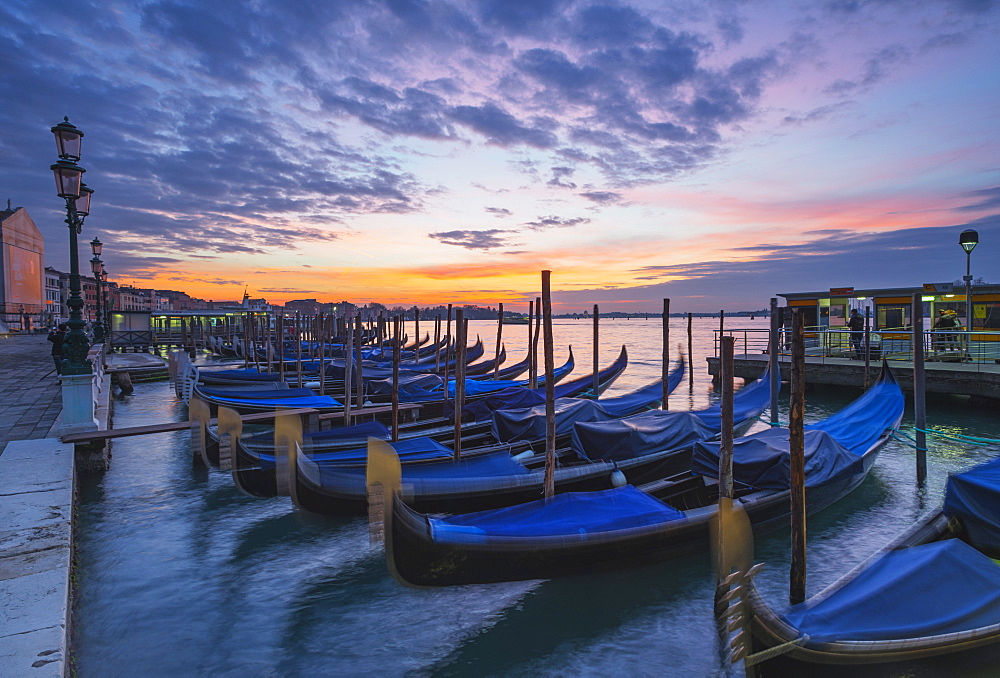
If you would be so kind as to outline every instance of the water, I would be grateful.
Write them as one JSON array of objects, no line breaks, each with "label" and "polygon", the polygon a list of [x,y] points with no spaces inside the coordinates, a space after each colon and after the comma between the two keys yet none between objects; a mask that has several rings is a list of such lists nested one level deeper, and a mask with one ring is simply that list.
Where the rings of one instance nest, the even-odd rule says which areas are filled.
[{"label": "water", "polygon": [[[82,478],[77,536],[77,580],[73,646],[78,676],[158,675],[269,676],[329,675],[438,676],[527,675],[721,675],[711,604],[714,581],[705,555],[615,573],[555,580],[425,590],[407,589],[389,578],[381,549],[369,546],[364,519],[328,519],[299,513],[286,498],[258,499],[239,495],[227,474],[192,467],[187,432],[120,439],[115,444],[110,472]],[[853,494],[809,520],[808,593],[817,592],[939,503],[947,473],[996,456],[1000,449],[931,439],[926,488],[916,490],[913,449],[895,441],[886,446],[869,478]],[[629,346],[630,366],[610,394],[625,393],[660,376],[660,320],[601,320],[600,365],[611,363],[623,343]],[[116,428],[186,418],[167,383],[139,384],[135,393],[115,402]],[[969,409],[963,398],[935,397],[927,403],[931,426],[957,433],[1000,438],[1000,424],[990,411]],[[671,409],[701,408],[714,399],[705,365],[718,319],[694,319],[695,387],[683,384],[671,398]],[[768,563],[757,582],[773,603],[787,599],[789,536],[786,530],[756,540],[756,560]],[[591,321],[556,321],[556,365],[566,358],[566,344],[573,343],[579,377],[591,370]],[[858,389],[832,388],[807,392],[807,420],[823,418],[856,397]],[[527,328],[505,325],[504,337],[511,363],[523,357]],[[473,321],[470,333],[480,333],[491,357],[496,323]],[[671,353],[686,340],[684,320],[671,321]],[[767,320],[727,319],[727,327],[766,327]]]}]

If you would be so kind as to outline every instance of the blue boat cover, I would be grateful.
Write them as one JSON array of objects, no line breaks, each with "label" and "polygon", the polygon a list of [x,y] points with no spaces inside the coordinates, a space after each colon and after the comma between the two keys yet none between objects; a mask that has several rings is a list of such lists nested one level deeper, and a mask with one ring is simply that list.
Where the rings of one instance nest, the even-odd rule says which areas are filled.
[{"label": "blue boat cover", "polygon": [[[616,420],[587,422],[580,422],[573,428],[572,449],[582,459],[613,461],[635,458],[666,450],[686,448],[701,440],[707,440],[721,431],[721,405],[717,404],[706,409],[692,412],[651,411]],[[737,391],[734,397],[734,421],[738,423],[759,414],[769,401],[770,392],[766,372],[763,377]]]},{"label": "blue boat cover", "polygon": [[199,376],[203,379],[218,379],[250,381],[280,381],[280,375],[273,373],[262,373],[255,369],[227,369],[225,370],[199,370]]},{"label": "blue boat cover", "polygon": [[[598,401],[578,398],[560,398],[555,401],[556,436],[571,433],[575,422],[600,422],[618,419],[657,405],[662,395],[662,383],[657,381],[627,395]],[[540,404],[527,408],[498,410],[494,412],[492,430],[495,437],[502,442],[511,442],[525,440],[543,440],[546,435],[546,405]]]},{"label": "blue boat cover", "polygon": [[[421,480],[490,478],[501,476],[522,475],[531,472],[506,452],[502,452],[463,459],[455,463],[436,463],[404,465],[402,469],[402,483],[415,483]],[[338,474],[348,473],[364,477],[366,473],[366,466],[354,464],[342,469],[337,469]],[[320,468],[321,475],[325,467],[321,463]],[[452,451],[445,448],[448,452],[448,456],[452,456]],[[336,479],[329,485],[337,486]],[[398,449],[400,442],[392,445]]]},{"label": "blue boat cover", "polygon": [[828,432],[844,447],[858,455],[864,454],[882,435],[886,429],[894,427],[903,413],[905,399],[897,383],[887,369],[885,376],[875,383],[862,395],[840,411],[822,421],[805,427],[810,430],[822,430]]},{"label": "blue boat cover", "polygon": [[579,422],[574,426],[571,445],[574,452],[582,459],[609,461],[618,461],[635,458],[666,450],[676,450],[689,447],[696,442],[706,440],[718,434],[718,429],[714,429],[705,423],[696,412],[675,412],[656,410],[613,421]]},{"label": "blue boat cover", "polygon": [[[441,392],[443,384],[443,378],[435,374],[413,373],[401,372],[399,376],[399,391],[401,395],[415,392],[424,393],[435,391]],[[391,376],[388,378],[367,380],[369,394],[391,396],[393,382]]]},{"label": "blue boat cover", "polygon": [[[391,444],[402,462],[406,462],[435,459],[440,460],[452,457],[453,451],[434,440],[426,437],[413,438],[401,440]],[[310,455],[310,458],[317,462],[322,466],[335,466],[341,464],[357,466],[362,470],[367,459],[367,443],[364,446],[347,450],[340,450],[333,452],[324,452]]]},{"label": "blue boat cover", "polygon": [[1000,553],[1000,458],[978,466],[964,473],[951,475],[948,479],[943,510],[946,515],[959,518],[967,532],[970,542],[987,553],[996,554]]},{"label": "blue boat cover", "polygon": [[519,387],[512,387],[485,396],[465,405],[462,411],[464,420],[484,421],[491,419],[494,411],[506,408],[521,408],[533,406],[545,402],[544,394],[536,390]]},{"label": "blue boat cover", "polygon": [[323,441],[349,440],[353,439],[366,440],[370,437],[386,440],[392,435],[390,429],[380,422],[370,421],[348,426],[342,426],[320,431],[312,431],[305,434],[304,438],[318,442]]},{"label": "blue boat cover", "polygon": [[267,399],[316,396],[317,394],[312,390],[308,388],[293,388],[258,390],[232,390],[200,386],[198,390],[203,394],[218,397],[234,399]]},{"label": "blue boat cover", "polygon": [[[789,430],[785,428],[776,428],[736,439],[733,445],[733,477],[735,481],[760,489],[784,490],[790,486]],[[842,447],[827,431],[809,430],[804,434],[806,487],[821,485],[843,473],[857,473],[863,470],[863,458]],[[699,442],[694,445],[691,471],[712,478],[718,477],[720,442]]]},{"label": "blue boat cover", "polygon": [[684,513],[629,485],[604,491],[562,493],[550,498],[504,508],[438,518],[429,518],[433,539],[438,542],[465,543],[485,542],[491,537],[542,537],[577,536],[659,524],[684,518]]},{"label": "blue boat cover", "polygon": [[1000,566],[961,540],[947,540],[888,552],[843,587],[811,606],[808,601],[792,607],[784,617],[786,621],[816,642],[886,640],[924,637],[969,630],[1000,623]]},{"label": "blue boat cover", "polygon": [[241,405],[257,407],[265,406],[270,407],[297,408],[321,408],[342,407],[342,403],[328,396],[320,396],[266,399],[239,399],[213,396],[212,400],[216,403],[238,407]]},{"label": "blue boat cover", "polygon": [[[863,394],[842,410],[822,421],[805,427],[805,466],[807,487],[819,485],[844,472],[854,473],[860,470],[863,456],[886,430],[895,426],[902,414],[905,400],[897,383],[889,370],[884,370],[882,377]],[[789,485],[789,433],[787,428],[773,429],[737,439],[734,443],[733,467],[735,480],[760,489],[787,489]],[[692,471],[713,478],[718,476],[719,442],[702,442],[694,445]]]}]

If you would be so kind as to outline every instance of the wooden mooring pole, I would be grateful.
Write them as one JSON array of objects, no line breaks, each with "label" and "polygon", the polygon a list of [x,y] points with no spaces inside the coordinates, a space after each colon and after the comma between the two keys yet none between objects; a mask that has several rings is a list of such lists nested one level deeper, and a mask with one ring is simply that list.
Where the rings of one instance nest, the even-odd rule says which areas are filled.
[{"label": "wooden mooring pole", "polygon": [[[599,364],[599,306],[594,303],[593,310],[593,352],[592,350],[593,376],[592,396],[595,400],[599,397],[600,387]],[[543,282],[547,273],[543,271]]]},{"label": "wooden mooring pole", "polygon": [[[545,383],[546,435],[546,459],[544,479],[544,498],[551,498],[554,494],[555,446],[556,435],[554,393],[554,343],[552,325],[551,290],[550,280],[552,271],[544,270],[542,274],[542,296],[540,300],[543,307],[539,315],[544,317],[544,340],[543,344]],[[595,354],[596,352],[596,336],[595,338]],[[595,319],[597,309],[595,305]],[[597,394],[595,389],[595,399]]]},{"label": "wooden mooring pole", "polygon": [[[666,297],[663,301],[662,326],[662,334],[661,379],[662,385],[661,410],[669,410],[668,402],[669,390],[668,380],[669,372],[669,326],[670,300]],[[692,368],[689,364],[688,369]]]},{"label": "wooden mooring pole", "polygon": [[734,387],[734,353],[735,337],[722,337],[720,348],[721,412],[721,427],[719,473],[719,495],[723,498],[733,499],[733,436],[734,418],[733,409]]},{"label": "wooden mooring pole", "polygon": [[494,363],[494,370],[493,379],[496,380],[498,374],[502,340],[503,316],[503,304],[502,302],[498,304],[498,324]]},{"label": "wooden mooring pole", "polygon": [[392,340],[391,345],[393,349],[392,372],[392,438],[393,442],[398,441],[399,429],[399,385],[400,353],[399,348],[401,344],[401,322],[399,316],[395,316],[392,320],[393,325],[392,330]]},{"label": "wooden mooring pole", "polygon": [[[465,369],[467,324],[462,309],[457,309],[456,314],[456,330],[458,337],[458,348],[456,360],[455,379],[454,422],[454,433],[453,438],[454,460],[459,460],[461,456],[461,448],[462,410],[464,406],[465,386]],[[444,387],[447,391],[447,381]]]},{"label": "wooden mooring pole", "polygon": [[791,558],[789,600],[793,605],[804,601],[806,588],[806,503],[804,457],[805,359],[803,316],[801,310],[795,309],[792,316],[792,360],[790,376],[789,438],[791,502]]},{"label": "wooden mooring pole", "polygon": [[920,293],[913,293],[911,314],[912,322],[913,370],[914,424],[915,428],[916,476],[918,485],[925,483],[927,473],[926,410],[926,388],[923,319],[923,302]]},{"label": "wooden mooring pole", "polygon": [[694,362],[693,353],[693,331],[692,326],[693,320],[693,316],[692,312],[688,312],[687,317],[687,339],[688,359],[692,365],[692,369],[688,370],[689,376],[689,389],[693,391],[694,385],[694,371],[693,366]]},{"label": "wooden mooring pole", "polygon": [[781,384],[780,366],[778,360],[781,343],[780,338],[780,323],[778,302],[777,298],[770,298],[770,329],[768,346],[769,358],[770,416],[770,426],[775,427],[780,426],[779,413],[779,396]]}]

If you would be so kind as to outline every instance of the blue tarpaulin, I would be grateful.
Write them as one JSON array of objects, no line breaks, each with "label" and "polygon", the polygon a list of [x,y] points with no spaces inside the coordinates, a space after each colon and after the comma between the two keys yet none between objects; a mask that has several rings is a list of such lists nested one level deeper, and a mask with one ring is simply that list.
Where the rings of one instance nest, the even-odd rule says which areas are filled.
[{"label": "blue tarpaulin", "polygon": [[[441,480],[450,481],[454,478],[469,479],[484,477],[490,478],[498,476],[528,474],[529,470],[505,452],[462,459],[454,463],[435,462],[424,464],[404,465],[402,469],[402,480],[403,484],[418,482],[422,480]],[[342,469],[337,469],[339,474],[348,473],[364,477],[367,469],[362,465],[355,465]],[[400,450],[400,442],[392,444],[395,449]],[[449,456],[453,453],[445,448]],[[325,468],[321,463],[320,472]]]},{"label": "blue tarpaulin", "polygon": [[684,518],[684,514],[628,484],[622,488],[593,492],[574,492],[559,494],[551,498],[505,508],[439,518],[430,518],[433,537],[438,542],[482,542],[490,537],[507,536],[525,537],[536,536],[575,536],[658,524]]},{"label": "blue tarpaulin", "polygon": [[966,472],[950,476],[947,485],[943,510],[946,514],[960,519],[968,534],[970,542],[989,554],[1000,554],[1000,458],[978,466]]},{"label": "blue tarpaulin", "polygon": [[218,404],[229,405],[236,407],[242,406],[265,407],[298,408],[323,408],[342,407],[341,403],[329,396],[320,396],[264,399],[237,399],[213,396],[212,400]]},{"label": "blue tarpaulin", "polygon": [[618,420],[602,422],[579,422],[573,427],[572,448],[580,458],[593,460],[618,461],[644,456],[655,452],[685,448],[699,441],[706,440],[718,434],[718,430],[708,426],[693,412],[648,411],[647,412]]},{"label": "blue tarpaulin", "polygon": [[[760,489],[782,490],[789,488],[789,429],[778,428],[735,439],[733,446],[733,477],[735,481]],[[859,472],[863,466],[862,457],[845,449],[826,431],[811,430],[805,432],[805,460],[806,488],[820,485],[846,472],[852,473]],[[699,442],[693,447],[692,472],[714,478],[718,476],[720,442]]]},{"label": "blue tarpaulin", "polygon": [[[568,398],[555,399],[556,436],[572,433],[574,422],[589,422],[615,420],[658,404],[662,393],[662,383],[658,381],[624,396],[596,401],[590,399]],[[546,408],[543,403],[529,408],[496,410],[493,415],[493,435],[502,442],[512,442],[526,440],[543,440],[546,434]]]},{"label": "blue tarpaulin", "polygon": [[[700,440],[707,440],[721,431],[721,407],[716,405],[706,409],[693,412],[650,411],[617,420],[581,422],[574,427],[572,445],[574,452],[583,459],[614,461],[640,457],[660,451],[687,447]],[[748,418],[758,416],[769,400],[769,388],[766,375],[737,391],[734,397],[734,421],[738,423]]]},{"label": "blue tarpaulin", "polygon": [[792,607],[785,616],[787,622],[816,642],[887,640],[922,637],[964,631],[1000,623],[1000,566],[959,539],[948,540],[889,552],[840,589],[810,607],[808,602]]},{"label": "blue tarpaulin", "polygon": [[209,396],[236,399],[273,399],[277,398],[308,397],[317,395],[314,391],[308,388],[290,388],[262,390],[231,390],[199,386],[198,390],[202,393]]}]

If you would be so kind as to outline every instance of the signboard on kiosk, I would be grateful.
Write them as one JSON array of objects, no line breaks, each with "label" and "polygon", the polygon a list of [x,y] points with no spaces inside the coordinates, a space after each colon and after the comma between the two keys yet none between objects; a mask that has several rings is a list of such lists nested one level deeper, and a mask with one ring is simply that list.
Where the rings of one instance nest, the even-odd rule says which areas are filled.
[{"label": "signboard on kiosk", "polygon": [[831,297],[846,297],[854,295],[855,288],[853,287],[830,288],[829,293]]},{"label": "signboard on kiosk", "polygon": [[953,293],[953,283],[927,283],[923,284],[923,291],[926,293]]}]

